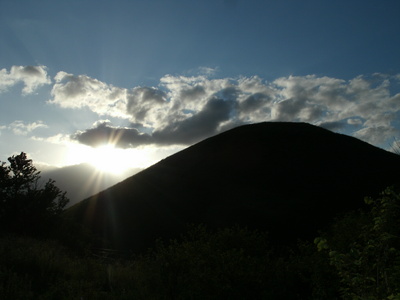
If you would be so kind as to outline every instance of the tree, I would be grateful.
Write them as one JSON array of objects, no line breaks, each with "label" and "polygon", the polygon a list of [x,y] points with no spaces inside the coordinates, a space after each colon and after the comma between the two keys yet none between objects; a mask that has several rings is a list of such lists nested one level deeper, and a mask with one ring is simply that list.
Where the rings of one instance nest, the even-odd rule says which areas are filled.
[{"label": "tree", "polygon": [[319,249],[328,252],[331,265],[335,267],[341,282],[341,292],[344,299],[400,299],[400,194],[392,188],[386,188],[377,199],[366,198],[365,202],[372,208],[368,212],[349,215],[337,221],[332,235],[327,238],[320,237],[315,241]]},{"label": "tree", "polygon": [[66,196],[66,192],[62,192],[59,188],[55,186],[55,181],[51,179],[43,184],[40,180],[40,173],[33,164],[32,160],[27,158],[26,153],[22,152],[18,155],[14,155],[8,158],[9,165],[4,162],[0,162],[0,230],[4,233],[14,233],[28,235],[42,235],[49,232],[63,211],[69,200]]},{"label": "tree", "polygon": [[400,155],[400,142],[399,140],[395,138],[393,141],[392,146],[391,144],[391,149],[393,153]]}]

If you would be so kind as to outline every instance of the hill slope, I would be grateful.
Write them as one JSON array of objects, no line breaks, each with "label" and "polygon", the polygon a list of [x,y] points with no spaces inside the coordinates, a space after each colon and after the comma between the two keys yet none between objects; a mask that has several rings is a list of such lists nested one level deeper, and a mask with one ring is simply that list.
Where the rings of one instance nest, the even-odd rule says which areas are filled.
[{"label": "hill slope", "polygon": [[44,183],[50,178],[56,181],[56,185],[63,191],[67,191],[67,196],[70,200],[68,207],[73,205],[84,199],[89,197],[121,181],[134,174],[138,173],[142,169],[136,168],[130,169],[121,174],[103,173],[98,171],[95,167],[88,164],[80,164],[42,171],[41,176]]},{"label": "hill slope", "polygon": [[303,123],[260,123],[239,127],[205,140],[165,159],[143,171],[71,208],[69,213],[108,241],[111,247],[141,250],[152,245],[155,238],[174,236],[184,231],[186,223],[205,223],[211,227],[239,224],[268,231],[276,242],[290,242],[299,237],[312,237],[338,213],[362,206],[364,196],[376,194],[388,185],[399,182],[400,157],[351,137],[334,133],[318,127]]}]

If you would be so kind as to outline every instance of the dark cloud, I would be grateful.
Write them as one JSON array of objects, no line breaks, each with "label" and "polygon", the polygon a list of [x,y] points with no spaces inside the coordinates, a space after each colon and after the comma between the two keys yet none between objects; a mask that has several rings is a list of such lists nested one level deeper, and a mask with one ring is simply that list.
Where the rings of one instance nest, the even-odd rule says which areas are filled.
[{"label": "dark cloud", "polygon": [[85,131],[80,131],[74,134],[71,138],[83,144],[95,147],[109,144],[113,144],[115,147],[124,148],[129,148],[151,143],[151,137],[147,134],[140,133],[137,129],[133,128],[126,128],[122,127],[118,128],[111,126],[111,124],[107,122],[99,123],[94,127]]},{"label": "dark cloud", "polygon": [[20,72],[23,73],[27,74],[25,75],[41,76],[43,72],[43,68],[36,66],[26,66],[22,68],[21,68]]},{"label": "dark cloud", "polygon": [[228,100],[233,101],[235,101],[240,93],[240,91],[237,87],[233,86],[229,86],[229,87],[224,88],[215,93],[214,94],[215,97],[217,97]]},{"label": "dark cloud", "polygon": [[146,119],[147,114],[158,105],[163,105],[166,101],[167,95],[162,91],[158,89],[151,87],[138,87],[133,89],[129,93],[127,97],[127,112],[132,115],[133,119],[140,122]]},{"label": "dark cloud", "polygon": [[132,89],[131,96],[129,99],[128,103],[128,107],[137,103],[138,102],[164,103],[166,100],[166,94],[162,91],[156,88],[150,87],[139,87]]},{"label": "dark cloud", "polygon": [[223,99],[214,98],[209,100],[202,111],[185,120],[170,125],[158,131],[154,132],[153,137],[158,144],[191,144],[216,133],[221,122],[229,120],[234,104],[232,101],[223,100]]},{"label": "dark cloud", "polygon": [[295,98],[289,99],[288,99],[275,104],[273,112],[273,116],[275,120],[282,121],[286,121],[295,120],[297,119],[300,112],[305,106],[305,101],[300,99]]},{"label": "dark cloud", "polygon": [[152,135],[141,133],[136,128],[118,127],[113,127],[109,122],[105,121],[98,122],[94,127],[83,131],[79,131],[72,136],[72,139],[89,146],[95,147],[108,144],[112,144],[120,148],[127,148],[153,144],[162,145],[181,144],[185,145],[200,141],[200,140],[213,135],[218,132],[218,128],[221,122],[229,120],[234,104],[232,101],[227,101],[222,99],[212,98],[206,105],[202,111],[180,122],[173,123],[159,130],[155,131]]},{"label": "dark cloud", "polygon": [[326,122],[319,124],[319,126],[328,130],[335,131],[337,131],[345,127],[346,125],[347,124],[343,121],[334,121],[332,122]]},{"label": "dark cloud", "polygon": [[254,93],[246,98],[243,102],[239,104],[239,107],[242,112],[247,113],[255,111],[265,106],[270,99],[269,95],[267,95],[263,93]]},{"label": "dark cloud", "polygon": [[206,95],[206,91],[204,86],[199,85],[195,85],[195,86],[188,89],[185,89],[181,90],[180,94],[180,98],[184,100],[188,100],[192,101],[203,97]]},{"label": "dark cloud", "polygon": [[320,119],[323,114],[323,110],[320,105],[316,103],[310,102],[305,99],[307,98],[291,98],[278,103],[273,106],[273,119],[281,121],[299,121],[313,123]]}]

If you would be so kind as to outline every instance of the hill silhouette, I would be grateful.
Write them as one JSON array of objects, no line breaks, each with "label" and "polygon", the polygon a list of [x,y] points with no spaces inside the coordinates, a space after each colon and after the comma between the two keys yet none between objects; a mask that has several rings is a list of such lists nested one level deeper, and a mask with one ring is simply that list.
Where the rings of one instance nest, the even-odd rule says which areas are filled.
[{"label": "hill silhouette", "polygon": [[105,245],[116,248],[140,251],[152,246],[156,238],[162,237],[167,238],[174,237],[185,231],[187,223],[202,223],[212,228],[237,225],[268,231],[272,240],[277,243],[291,243],[297,239],[314,237],[319,229],[324,229],[338,213],[362,207],[364,196],[373,196],[389,185],[399,182],[400,157],[352,137],[331,132],[325,129],[304,123],[262,123],[238,127],[205,140],[169,157],[114,186],[89,198],[70,208],[67,212],[107,241]]},{"label": "hill silhouette", "polygon": [[62,190],[67,192],[67,196],[70,200],[67,207],[74,205],[82,200],[91,196],[139,172],[142,169],[136,168],[131,168],[120,174],[116,174],[104,172],[101,172],[93,166],[89,164],[82,163],[82,164],[73,165],[59,168],[47,169],[41,172],[42,181],[45,182],[50,178],[56,181],[57,186]]}]

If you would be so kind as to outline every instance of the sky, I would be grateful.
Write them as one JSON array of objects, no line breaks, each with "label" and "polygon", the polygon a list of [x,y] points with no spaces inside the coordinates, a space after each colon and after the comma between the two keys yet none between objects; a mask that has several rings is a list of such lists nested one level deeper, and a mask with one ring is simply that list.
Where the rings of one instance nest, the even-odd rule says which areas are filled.
[{"label": "sky", "polygon": [[306,122],[355,137],[388,150],[395,139],[400,139],[400,0],[341,1],[254,0],[128,0],[82,0],[56,1],[0,0],[0,160],[5,161],[11,155],[25,152],[36,162],[42,165],[62,167],[82,163],[89,163],[117,173],[128,167],[142,168],[206,138],[240,125],[268,121]]}]

